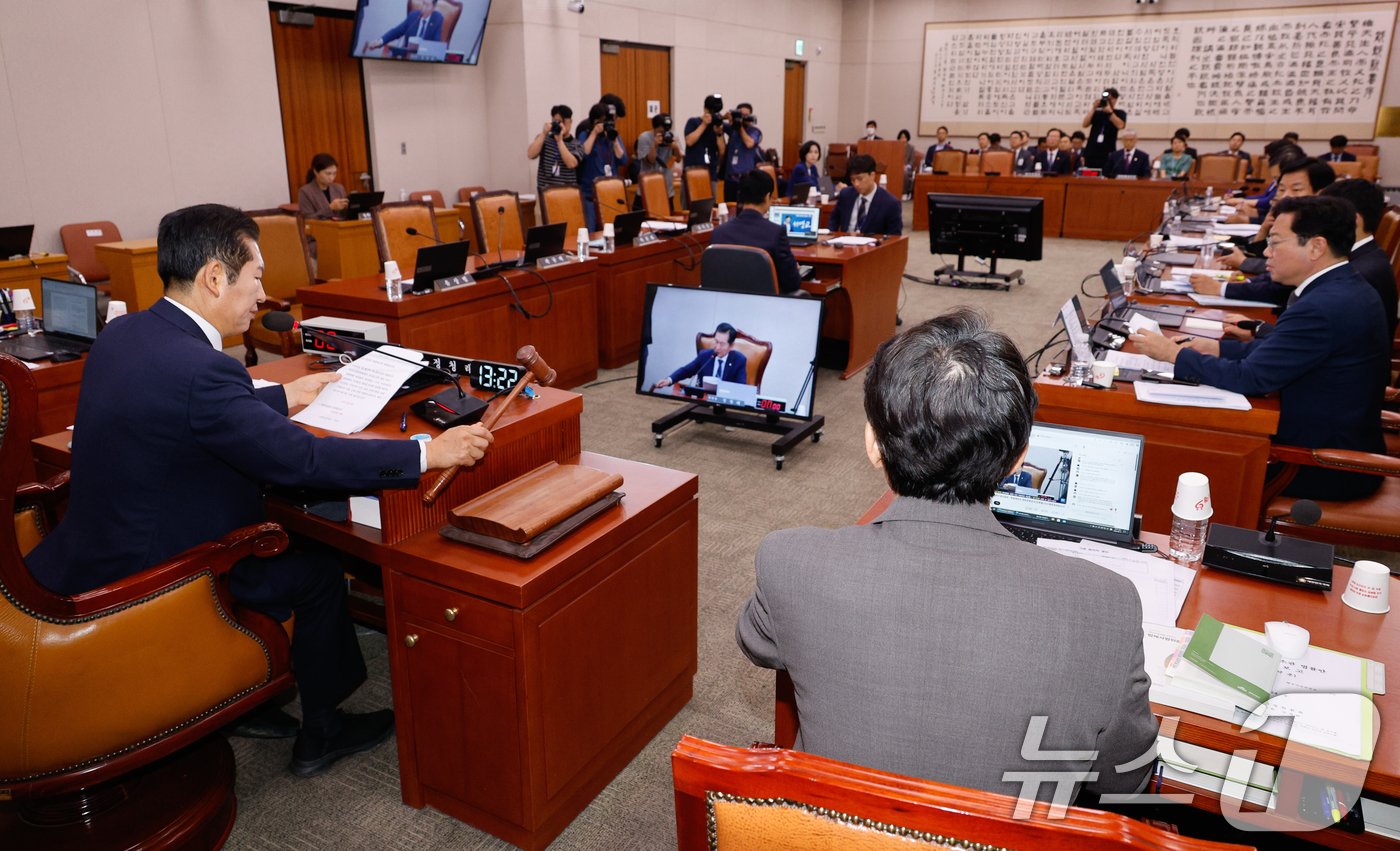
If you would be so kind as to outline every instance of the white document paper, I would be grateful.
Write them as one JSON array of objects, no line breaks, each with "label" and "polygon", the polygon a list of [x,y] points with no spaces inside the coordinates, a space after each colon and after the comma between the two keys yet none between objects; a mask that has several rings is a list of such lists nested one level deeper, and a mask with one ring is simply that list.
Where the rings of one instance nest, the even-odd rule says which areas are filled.
[{"label": "white document paper", "polygon": [[1161,327],[1157,321],[1142,313],[1134,312],[1129,320],[1128,327],[1130,333],[1134,333],[1146,331],[1160,335],[1162,334]]},{"label": "white document paper", "polygon": [[1219,321],[1192,317],[1186,317],[1179,328],[1184,332],[1197,331],[1202,332],[1223,333],[1223,323]]},{"label": "white document paper", "polygon": [[1259,230],[1259,225],[1248,223],[1225,223],[1213,226],[1213,229],[1221,233],[1233,236],[1251,237],[1256,235]]},{"label": "white document paper", "polygon": [[1164,278],[1159,280],[1158,288],[1160,292],[1175,294],[1188,294],[1193,291],[1193,287],[1188,279],[1178,278]]},{"label": "white document paper", "polygon": [[1085,559],[1130,580],[1138,592],[1142,605],[1144,623],[1166,626],[1174,625],[1195,574],[1189,569],[1153,555],[1138,552],[1099,542],[1085,540],[1078,542],[1041,538],[1037,543],[1041,546],[1064,555]]},{"label": "white document paper", "polygon": [[1223,270],[1186,267],[1172,267],[1171,272],[1172,279],[1187,281],[1194,275],[1204,275],[1222,281],[1239,274],[1232,270]]},{"label": "white document paper", "polygon": [[1077,297],[1073,297],[1063,304],[1060,311],[1060,320],[1066,330],[1073,353],[1074,360],[1086,363],[1092,363],[1094,359],[1089,336],[1085,331],[1080,320],[1080,312]]},{"label": "white document paper", "polygon": [[827,244],[838,246],[867,246],[874,245],[878,242],[875,238],[860,236],[840,236],[828,240]]},{"label": "white document paper", "polygon": [[[313,402],[291,418],[296,422],[342,434],[352,434],[362,430],[375,419],[388,401],[407,379],[418,371],[421,366],[376,351],[365,354],[339,370],[340,380],[326,385]],[[401,349],[394,349],[403,356],[421,355]]]},{"label": "white document paper", "polygon": [[656,220],[648,220],[643,223],[644,228],[652,231],[663,232],[669,232],[682,231],[687,228],[687,224],[679,222]]},{"label": "white document paper", "polygon": [[1120,369],[1128,369],[1145,370],[1173,375],[1174,365],[1169,362],[1155,360],[1145,355],[1136,353],[1127,353],[1110,349],[1102,354],[1102,359],[1111,363]]},{"label": "white document paper", "polygon": [[257,378],[253,378],[252,383],[255,390],[275,386],[279,386],[278,382],[274,382],[269,380]]},{"label": "white document paper", "polygon": [[1270,302],[1251,300],[1233,299],[1220,296],[1207,295],[1193,292],[1188,296],[1199,305],[1207,307],[1250,307],[1273,308],[1277,306]]},{"label": "white document paper", "polygon": [[1215,408],[1246,411],[1251,409],[1252,405],[1244,395],[1237,393],[1203,385],[1195,386],[1176,384],[1158,384],[1150,382],[1138,381],[1133,384],[1136,398],[1140,401],[1159,404],[1207,408]]}]

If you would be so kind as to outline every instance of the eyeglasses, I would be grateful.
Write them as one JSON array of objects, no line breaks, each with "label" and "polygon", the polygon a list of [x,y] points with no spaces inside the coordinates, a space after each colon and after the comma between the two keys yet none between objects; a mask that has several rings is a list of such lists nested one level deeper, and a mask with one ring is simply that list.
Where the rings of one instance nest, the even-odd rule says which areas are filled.
[{"label": "eyeglasses", "polygon": [[1281,244],[1292,241],[1299,245],[1305,244],[1306,239],[1297,235],[1281,237],[1270,236],[1266,241],[1267,248],[1274,248]]}]

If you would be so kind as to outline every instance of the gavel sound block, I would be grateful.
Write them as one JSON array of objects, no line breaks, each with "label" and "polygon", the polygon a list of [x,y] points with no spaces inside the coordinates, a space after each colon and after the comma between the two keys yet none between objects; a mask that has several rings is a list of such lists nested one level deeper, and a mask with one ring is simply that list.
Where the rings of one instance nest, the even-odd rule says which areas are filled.
[{"label": "gavel sound block", "polygon": [[[503,400],[483,418],[482,423],[487,429],[493,429],[505,411],[518,396],[527,384],[534,380],[542,386],[551,386],[557,377],[557,372],[547,364],[532,345],[527,345],[520,348],[516,354],[517,362],[526,369],[525,373]],[[458,465],[443,470],[439,477],[421,499],[425,505],[433,505],[441,493],[449,485],[460,469]]]}]

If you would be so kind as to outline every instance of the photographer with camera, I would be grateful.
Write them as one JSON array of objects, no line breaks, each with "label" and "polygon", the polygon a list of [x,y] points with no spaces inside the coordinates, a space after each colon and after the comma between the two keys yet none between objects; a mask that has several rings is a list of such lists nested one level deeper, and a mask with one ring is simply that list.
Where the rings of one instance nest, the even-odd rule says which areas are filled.
[{"label": "photographer with camera", "polygon": [[1082,126],[1089,129],[1087,143],[1084,147],[1082,165],[1087,168],[1102,169],[1112,153],[1116,150],[1118,131],[1126,126],[1127,112],[1116,108],[1120,93],[1115,88],[1109,87],[1102,91],[1083,119]]},{"label": "photographer with camera", "polygon": [[683,161],[685,168],[701,166],[710,170],[713,195],[721,161],[727,149],[722,117],[723,105],[722,96],[717,93],[705,97],[703,115],[689,118],[684,127],[685,148]]},{"label": "photographer with camera", "polygon": [[[636,141],[636,152],[639,175],[656,172],[665,175],[668,198],[674,198],[674,183],[670,178],[670,167],[671,161],[677,150],[672,118],[665,112],[652,117],[652,130],[641,133]],[[641,193],[638,192],[638,206],[641,207]]]},{"label": "photographer with camera", "polygon": [[547,186],[575,186],[578,182],[577,171],[582,156],[582,150],[577,139],[571,134],[572,124],[572,109],[566,105],[557,105],[551,108],[551,119],[527,147],[528,159],[539,159],[537,182],[537,191],[542,192]]},{"label": "photographer with camera", "polygon": [[591,232],[600,228],[595,207],[594,179],[621,175],[629,160],[626,149],[619,137],[616,123],[617,111],[615,106],[601,102],[590,108],[586,134],[582,144],[583,157],[579,177],[587,225]]},{"label": "photographer with camera", "polygon": [[729,200],[738,199],[739,185],[743,178],[763,161],[762,131],[758,128],[751,103],[740,103],[729,115],[725,125],[728,137],[726,145],[724,180],[725,184],[725,198]]}]

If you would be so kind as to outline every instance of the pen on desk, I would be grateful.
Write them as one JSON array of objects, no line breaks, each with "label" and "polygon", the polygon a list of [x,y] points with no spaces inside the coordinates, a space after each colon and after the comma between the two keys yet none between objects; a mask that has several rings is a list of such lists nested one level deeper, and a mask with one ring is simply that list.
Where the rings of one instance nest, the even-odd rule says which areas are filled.
[{"label": "pen on desk", "polygon": [[401,418],[400,429],[401,432],[406,432],[407,428],[408,420],[408,412],[409,411],[405,410]]},{"label": "pen on desk", "polygon": [[1195,336],[1186,336],[1182,337],[1176,338],[1175,342],[1180,344],[1184,344],[1192,342],[1197,339]]}]

